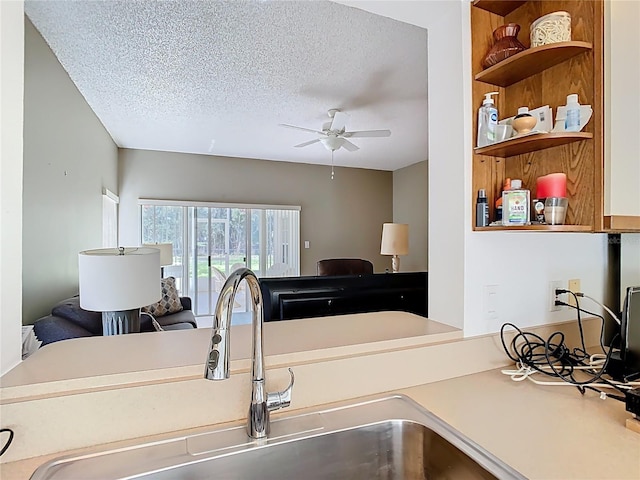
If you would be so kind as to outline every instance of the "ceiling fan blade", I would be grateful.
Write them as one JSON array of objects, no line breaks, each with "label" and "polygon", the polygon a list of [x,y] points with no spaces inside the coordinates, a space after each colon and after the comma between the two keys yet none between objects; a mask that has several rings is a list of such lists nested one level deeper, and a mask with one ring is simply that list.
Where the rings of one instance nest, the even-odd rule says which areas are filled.
[{"label": "ceiling fan blade", "polygon": [[388,137],[392,134],[390,130],[369,130],[365,131],[344,132],[342,136],[350,138],[356,138],[361,137],[359,138],[370,137]]},{"label": "ceiling fan blade", "polygon": [[330,129],[332,131],[336,132],[340,132],[344,130],[347,122],[350,118],[348,114],[342,112],[336,111],[334,114]]},{"label": "ceiling fan blade", "polygon": [[359,150],[359,147],[354,144],[351,142],[345,139],[342,139],[345,141],[342,143],[342,147],[351,152],[353,152]]},{"label": "ceiling fan blade", "polygon": [[285,124],[279,124],[277,125],[281,126],[294,129],[301,130],[313,133],[324,135],[327,133],[320,131],[306,128],[293,125]]},{"label": "ceiling fan blade", "polygon": [[316,139],[309,141],[293,146],[297,148],[299,147],[303,147],[316,143],[320,141],[320,139]]}]

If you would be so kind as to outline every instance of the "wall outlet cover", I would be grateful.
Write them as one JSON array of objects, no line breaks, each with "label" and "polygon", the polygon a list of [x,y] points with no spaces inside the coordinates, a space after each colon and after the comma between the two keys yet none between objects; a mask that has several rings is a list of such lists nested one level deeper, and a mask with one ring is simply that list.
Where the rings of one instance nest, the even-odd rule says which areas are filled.
[{"label": "wall outlet cover", "polygon": [[559,305],[555,305],[555,301],[561,298],[555,294],[556,289],[564,289],[563,282],[559,280],[554,281],[550,281],[549,285],[548,300],[549,311],[552,312],[556,311],[560,311],[563,307]]},{"label": "wall outlet cover", "polygon": [[[580,279],[570,279],[568,282],[568,287],[567,289],[572,292],[577,293],[581,291]],[[568,294],[568,296],[567,303],[575,307],[576,306],[576,301],[574,296],[570,294]]]},{"label": "wall outlet cover", "polygon": [[483,288],[483,304],[484,320],[497,320],[499,317],[499,304],[500,300],[499,293],[499,285],[485,285]]}]

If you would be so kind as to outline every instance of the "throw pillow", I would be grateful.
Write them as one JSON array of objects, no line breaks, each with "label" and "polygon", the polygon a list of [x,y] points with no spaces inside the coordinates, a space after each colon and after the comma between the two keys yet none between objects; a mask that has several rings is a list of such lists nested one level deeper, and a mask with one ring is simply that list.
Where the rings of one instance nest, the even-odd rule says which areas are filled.
[{"label": "throw pillow", "polygon": [[158,317],[182,311],[183,309],[175,283],[175,277],[167,277],[161,279],[162,298],[157,302],[151,305],[142,308],[142,312],[149,313],[155,317]]}]

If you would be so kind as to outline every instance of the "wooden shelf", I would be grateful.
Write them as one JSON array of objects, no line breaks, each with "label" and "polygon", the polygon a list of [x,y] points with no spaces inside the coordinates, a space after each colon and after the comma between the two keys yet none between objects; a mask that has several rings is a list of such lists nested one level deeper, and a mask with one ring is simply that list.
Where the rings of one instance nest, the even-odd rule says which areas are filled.
[{"label": "wooden shelf", "polygon": [[482,155],[494,156],[503,158],[541,150],[574,142],[593,138],[593,134],[588,132],[559,132],[555,133],[544,133],[524,136],[519,138],[515,137],[506,141],[474,149],[474,153]]},{"label": "wooden shelf", "polygon": [[593,50],[592,43],[579,41],[569,41],[556,43],[527,49],[475,75],[475,80],[494,85],[506,87],[538,73],[584,52]]},{"label": "wooden shelf", "polygon": [[526,0],[475,0],[472,6],[474,6],[501,16],[504,16],[511,12],[525,3],[526,3]]},{"label": "wooden shelf", "polygon": [[593,232],[593,226],[581,225],[527,225],[525,226],[501,226],[479,227],[473,227],[473,231],[515,231],[513,232],[523,231],[562,232]]}]

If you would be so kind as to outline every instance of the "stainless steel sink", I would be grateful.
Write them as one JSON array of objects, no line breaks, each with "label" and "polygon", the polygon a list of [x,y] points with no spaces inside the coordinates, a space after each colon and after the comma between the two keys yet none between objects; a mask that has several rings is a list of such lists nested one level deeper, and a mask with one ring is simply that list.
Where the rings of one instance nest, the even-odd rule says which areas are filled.
[{"label": "stainless steel sink", "polygon": [[91,478],[110,479],[306,479],[523,479],[523,476],[405,396],[388,396],[372,400],[273,420],[270,438],[259,440],[248,439],[243,426],[86,455],[64,457],[47,462],[35,471],[31,479]]}]

